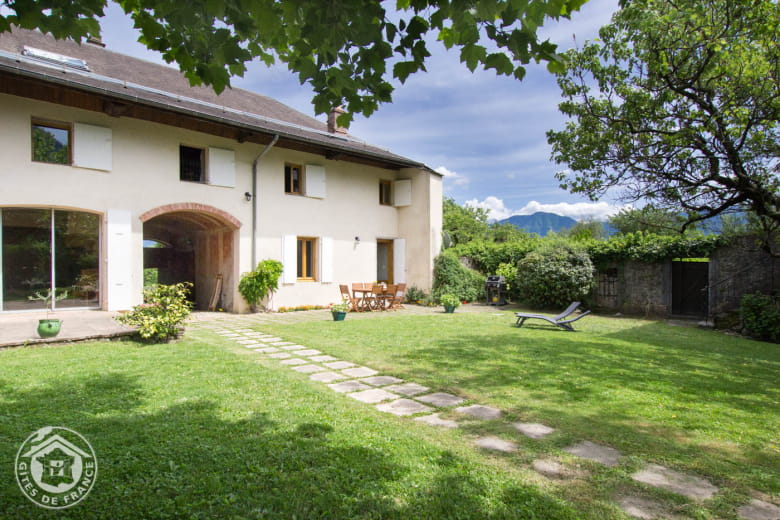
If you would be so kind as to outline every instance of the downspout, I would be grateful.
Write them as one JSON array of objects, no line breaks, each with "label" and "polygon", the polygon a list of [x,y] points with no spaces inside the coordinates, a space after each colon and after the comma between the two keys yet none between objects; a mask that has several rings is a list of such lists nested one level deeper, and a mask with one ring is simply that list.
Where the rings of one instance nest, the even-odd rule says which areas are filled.
[{"label": "downspout", "polygon": [[251,269],[255,269],[257,262],[257,255],[256,248],[257,240],[256,236],[257,230],[257,208],[258,204],[257,189],[257,167],[259,163],[270,150],[272,149],[279,139],[279,135],[275,134],[272,140],[254,160],[252,164],[252,224],[251,247]]}]

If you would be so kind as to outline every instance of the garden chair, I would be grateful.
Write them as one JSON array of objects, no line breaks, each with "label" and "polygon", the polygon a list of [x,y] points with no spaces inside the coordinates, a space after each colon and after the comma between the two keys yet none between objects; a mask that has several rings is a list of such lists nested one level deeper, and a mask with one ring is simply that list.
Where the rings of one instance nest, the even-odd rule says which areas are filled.
[{"label": "garden chair", "polygon": [[573,318],[565,319],[575,312],[580,305],[580,302],[573,302],[568,308],[561,313],[555,316],[548,316],[540,314],[526,313],[516,313],[517,320],[516,327],[521,327],[527,319],[541,319],[568,331],[574,331],[572,323],[591,313],[590,311],[586,311]]},{"label": "garden chair", "polygon": [[403,308],[403,302],[405,298],[406,290],[406,283],[401,283],[396,285],[396,289],[390,307],[393,311],[402,308]]},{"label": "garden chair", "polygon": [[348,301],[350,305],[350,311],[358,312],[360,309],[360,299],[352,296],[347,285],[339,284],[340,289],[342,301]]}]

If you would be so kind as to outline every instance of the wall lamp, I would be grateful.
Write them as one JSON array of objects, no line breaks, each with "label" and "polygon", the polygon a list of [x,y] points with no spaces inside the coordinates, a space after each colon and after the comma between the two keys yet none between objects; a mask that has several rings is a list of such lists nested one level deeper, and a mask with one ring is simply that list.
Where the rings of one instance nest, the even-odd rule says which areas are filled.
[{"label": "wall lamp", "polygon": [[355,240],[356,243],[360,243],[360,238],[359,236],[355,236],[354,240]]},{"label": "wall lamp", "polygon": [[252,199],[252,194],[248,191],[244,193],[244,196],[247,202],[250,202]]}]

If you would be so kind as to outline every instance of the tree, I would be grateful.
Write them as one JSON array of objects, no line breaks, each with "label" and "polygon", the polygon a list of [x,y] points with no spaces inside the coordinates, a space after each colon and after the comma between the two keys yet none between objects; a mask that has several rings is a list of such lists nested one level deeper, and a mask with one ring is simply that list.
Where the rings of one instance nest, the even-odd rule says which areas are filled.
[{"label": "tree", "polygon": [[576,241],[601,240],[607,238],[607,232],[602,222],[594,220],[582,220],[584,221],[579,221],[570,228],[564,232],[564,235]]},{"label": "tree", "polygon": [[[230,77],[244,74],[247,62],[258,59],[269,65],[277,61],[283,63],[305,83],[311,84],[315,93],[313,103],[317,113],[327,113],[334,107],[345,104],[347,112],[338,119],[345,127],[355,113],[369,115],[377,109],[379,102],[391,102],[392,77],[403,83],[412,73],[425,70],[429,41],[436,37],[447,48],[460,48],[460,60],[472,71],[479,66],[521,79],[525,73],[524,65],[532,61],[546,61],[550,70],[559,70],[562,66],[554,43],[538,40],[537,29],[547,19],[567,18],[588,0],[396,0],[396,10],[388,11],[380,0],[341,0],[335,3],[304,0],[190,0],[184,3],[178,0],[116,0],[140,31],[140,41],[152,50],[159,51],[168,63],[176,62],[192,84],[206,83],[220,93],[229,84]],[[102,16],[108,0],[34,1],[0,0],[0,32],[7,31],[13,25],[79,41],[99,34],[98,17]]]},{"label": "tree", "polygon": [[487,211],[482,208],[476,208],[468,206],[460,206],[451,198],[445,198],[443,202],[443,231],[449,238],[450,246],[467,243],[473,240],[485,239],[488,231],[488,218]]},{"label": "tree", "polygon": [[[620,234],[626,234],[640,232],[648,232],[659,235],[675,235],[680,234],[685,224],[689,221],[689,217],[678,212],[648,205],[641,208],[622,209],[619,213],[609,218],[609,224]],[[691,223],[685,228],[689,230],[696,227],[696,223]]]},{"label": "tree", "polygon": [[600,32],[600,41],[589,42],[565,55],[569,65],[558,81],[565,100],[558,107],[571,120],[562,131],[548,131],[553,160],[570,168],[557,174],[561,186],[573,192],[587,194],[594,200],[611,190],[618,190],[623,200],[645,200],[677,212],[690,213],[687,224],[737,208],[749,209],[763,217],[780,223],[778,168],[780,153],[780,51],[777,28],[780,24],[780,5],[774,0],[635,0],[622,2],[623,7]]}]

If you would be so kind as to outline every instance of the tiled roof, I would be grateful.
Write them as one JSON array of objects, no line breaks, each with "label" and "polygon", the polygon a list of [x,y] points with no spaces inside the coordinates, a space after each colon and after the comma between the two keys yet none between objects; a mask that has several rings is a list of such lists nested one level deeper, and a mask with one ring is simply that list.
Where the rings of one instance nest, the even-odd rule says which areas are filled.
[{"label": "tiled roof", "polygon": [[[81,44],[68,40],[58,40],[36,31],[16,29],[0,34],[0,72],[30,78],[116,98],[122,101],[152,106],[260,133],[279,136],[289,142],[298,142],[326,150],[335,155],[340,153],[383,162],[392,167],[425,167],[420,163],[368,144],[349,135],[329,133],[326,124],[293,109],[269,97],[238,88],[227,88],[219,96],[209,87],[191,86],[186,78],[176,69],[110,51],[98,45],[87,43]],[[24,52],[25,46],[85,61],[88,71],[51,63]]]}]

